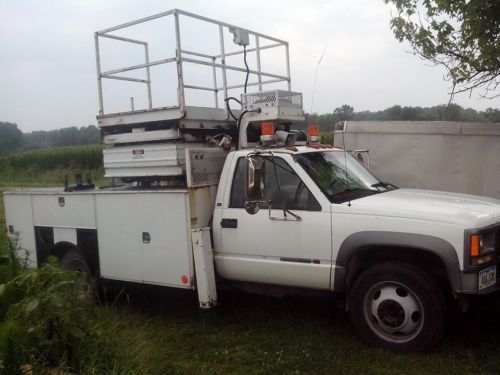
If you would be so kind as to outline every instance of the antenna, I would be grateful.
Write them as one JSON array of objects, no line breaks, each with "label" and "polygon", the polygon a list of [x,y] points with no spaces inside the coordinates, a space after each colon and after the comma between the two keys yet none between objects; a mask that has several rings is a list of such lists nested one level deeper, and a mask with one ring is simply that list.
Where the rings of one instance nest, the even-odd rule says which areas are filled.
[{"label": "antenna", "polygon": [[[347,159],[345,143],[345,129],[347,124],[347,120],[343,122],[342,133],[342,138],[343,148],[345,167],[345,173],[346,177],[347,187],[349,190],[349,182],[347,164]],[[350,196],[349,194],[349,199],[348,204],[349,208],[351,205],[351,201]]]},{"label": "antenna", "polygon": [[323,51],[318,61],[316,66],[315,75],[314,79],[312,96],[311,101],[310,114],[312,114],[314,102],[316,86],[317,82],[317,78],[320,64],[323,58],[327,48],[327,44],[325,44]]}]

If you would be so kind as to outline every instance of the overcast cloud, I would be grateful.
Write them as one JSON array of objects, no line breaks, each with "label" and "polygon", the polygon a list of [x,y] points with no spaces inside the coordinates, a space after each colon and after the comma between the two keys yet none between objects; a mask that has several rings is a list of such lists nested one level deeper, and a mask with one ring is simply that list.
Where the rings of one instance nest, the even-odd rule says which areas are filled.
[{"label": "overcast cloud", "polygon": [[[292,90],[304,93],[304,110],[310,110],[316,64],[326,44],[327,48],[319,69],[313,112],[326,113],[343,104],[350,104],[357,110],[381,110],[393,105],[429,106],[447,103],[450,84],[443,80],[444,70],[439,67],[433,67],[407,52],[409,47],[396,41],[389,27],[391,9],[381,0],[278,1],[172,0],[168,1],[96,0],[66,1],[0,0],[0,121],[16,122],[23,131],[51,129],[69,126],[83,126],[96,123],[97,97],[93,32],[98,30],[174,8],[178,8],[287,40],[290,44]],[[455,98],[457,104],[481,110],[490,107],[500,107],[499,101],[479,100],[476,93],[470,99],[466,93]],[[204,36],[191,32],[192,42],[202,41]]]}]

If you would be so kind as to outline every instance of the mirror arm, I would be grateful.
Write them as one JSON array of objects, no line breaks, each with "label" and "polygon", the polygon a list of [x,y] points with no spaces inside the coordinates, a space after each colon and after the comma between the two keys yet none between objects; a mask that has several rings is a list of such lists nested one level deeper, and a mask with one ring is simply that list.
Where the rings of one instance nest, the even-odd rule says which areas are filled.
[{"label": "mirror arm", "polygon": [[[301,221],[301,217],[295,214],[291,211],[287,209],[283,208],[284,212],[285,212],[289,214],[295,218],[297,222],[298,221]],[[286,218],[286,213],[285,215],[285,219],[288,220],[290,219]]]},{"label": "mirror arm", "polygon": [[[284,216],[283,218],[279,217],[276,217],[272,216],[272,208],[271,201],[268,201],[268,206],[269,218],[270,220],[287,221],[300,221],[302,220],[300,216],[295,214],[289,210],[283,207],[280,208],[283,210]],[[294,218],[290,218],[286,215],[287,213],[293,217]]]}]

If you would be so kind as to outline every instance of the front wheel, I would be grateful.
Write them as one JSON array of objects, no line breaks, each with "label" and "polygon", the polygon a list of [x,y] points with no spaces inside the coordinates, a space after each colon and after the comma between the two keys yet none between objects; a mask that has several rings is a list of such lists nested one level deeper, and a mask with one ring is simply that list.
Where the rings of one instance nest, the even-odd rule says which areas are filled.
[{"label": "front wheel", "polygon": [[360,335],[369,343],[383,348],[402,352],[423,351],[428,349],[437,344],[444,334],[446,315],[446,304],[442,291],[432,278],[408,265],[397,263],[383,263],[371,267],[359,275],[350,291],[349,298],[350,317],[353,325]]}]

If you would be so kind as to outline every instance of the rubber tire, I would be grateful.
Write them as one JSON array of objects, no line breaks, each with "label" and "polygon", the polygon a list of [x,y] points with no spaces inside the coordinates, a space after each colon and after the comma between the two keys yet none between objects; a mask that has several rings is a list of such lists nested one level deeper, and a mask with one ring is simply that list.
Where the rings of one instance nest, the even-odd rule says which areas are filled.
[{"label": "rubber tire", "polygon": [[[447,305],[442,291],[430,276],[418,269],[408,264],[400,263],[385,262],[373,266],[362,272],[356,279],[349,293],[349,306],[351,322],[357,332],[367,343],[387,350],[401,352],[418,352],[427,351],[439,343],[444,335],[447,318]],[[422,310],[423,325],[419,334],[409,341],[404,343],[395,343],[384,339],[377,335],[366,320],[363,305],[365,296],[372,286],[383,281],[392,281],[400,283],[411,289],[421,302]]]},{"label": "rubber tire", "polygon": [[85,258],[79,251],[75,250],[69,250],[65,252],[60,261],[61,268],[84,273],[86,276],[89,294],[93,299],[98,299],[99,295],[98,290],[97,280],[93,277],[87,262]]},{"label": "rubber tire", "polygon": [[65,252],[60,261],[61,267],[69,270],[82,272],[90,275],[90,269],[87,262],[85,258],[81,253],[76,250],[69,250]]}]

